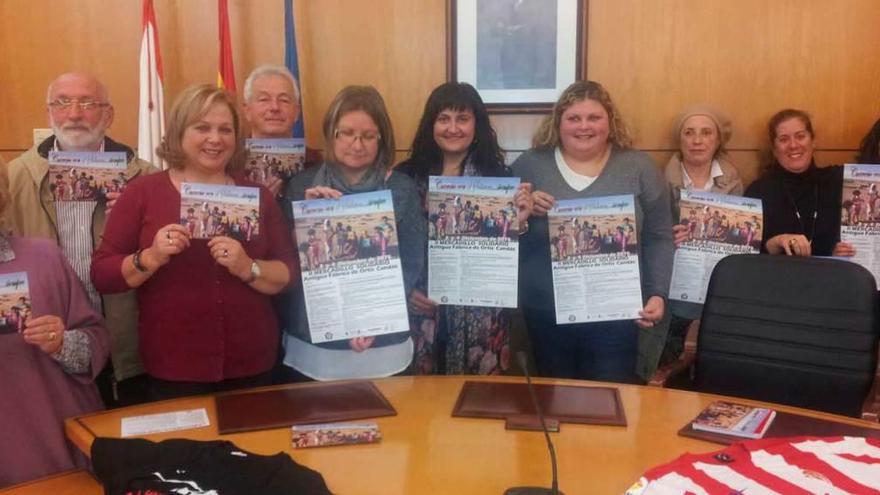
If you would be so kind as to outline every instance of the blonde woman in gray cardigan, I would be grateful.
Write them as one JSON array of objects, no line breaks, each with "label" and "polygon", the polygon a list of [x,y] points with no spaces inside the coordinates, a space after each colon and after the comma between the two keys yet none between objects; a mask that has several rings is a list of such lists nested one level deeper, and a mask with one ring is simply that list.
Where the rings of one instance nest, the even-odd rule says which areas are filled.
[{"label": "blonde woman in gray cardigan", "polygon": [[[665,341],[666,299],[671,275],[673,252],[670,194],[666,182],[649,156],[631,148],[631,140],[619,112],[605,89],[594,81],[575,82],[565,90],[535,135],[534,148],[520,156],[513,165],[514,175],[533,185],[534,210],[529,220],[529,231],[520,237],[520,301],[526,321],[539,374],[546,376],[628,382],[636,382],[653,371]],[[616,195],[633,194],[635,202],[644,307],[638,320],[556,325],[555,318],[547,213],[558,200]]]},{"label": "blonde woman in gray cardigan", "polygon": [[[687,108],[676,117],[672,135],[679,148],[672,156],[666,166],[665,176],[673,192],[673,217],[674,221],[673,234],[676,246],[686,241],[689,233],[688,227],[680,223],[678,204],[681,196],[681,190],[702,191],[741,196],[745,190],[736,168],[726,158],[726,146],[732,135],[731,121],[724,113],[707,105],[694,105]],[[671,320],[667,340],[661,358],[661,365],[676,360],[683,350],[687,330],[691,322],[699,318],[702,310],[702,305],[683,301],[670,301]]]}]

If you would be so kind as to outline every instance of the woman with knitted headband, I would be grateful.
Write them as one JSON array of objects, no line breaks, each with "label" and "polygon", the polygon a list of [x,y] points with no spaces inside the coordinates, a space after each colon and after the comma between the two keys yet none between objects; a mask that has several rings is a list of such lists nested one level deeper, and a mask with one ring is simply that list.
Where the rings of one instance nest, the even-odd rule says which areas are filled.
[{"label": "woman with knitted headband", "polygon": [[705,105],[696,105],[688,108],[678,115],[673,130],[673,138],[678,145],[678,150],[672,156],[667,164],[665,171],[666,179],[677,192],[683,189],[738,195],[743,194],[743,184],[736,169],[726,158],[726,146],[732,135],[732,126],[730,121],[721,111]]},{"label": "woman with knitted headband", "polygon": [[[681,112],[676,118],[672,134],[674,140],[678,145],[678,150],[671,157],[665,168],[665,176],[674,194],[673,211],[673,233],[676,246],[687,240],[693,226],[678,222],[679,212],[678,202],[681,196],[681,190],[714,192],[723,194],[742,195],[744,188],[736,169],[726,158],[726,146],[732,135],[732,127],[730,119],[720,111],[707,105],[693,105]],[[670,304],[671,320],[666,343],[660,361],[661,365],[675,360],[682,351],[687,330],[692,321],[700,317],[702,304],[673,300]]]}]

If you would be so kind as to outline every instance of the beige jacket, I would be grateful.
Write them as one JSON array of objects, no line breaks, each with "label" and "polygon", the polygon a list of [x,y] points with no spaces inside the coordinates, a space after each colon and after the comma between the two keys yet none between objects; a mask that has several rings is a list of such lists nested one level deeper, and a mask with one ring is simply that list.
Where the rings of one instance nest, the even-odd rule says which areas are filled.
[{"label": "beige jacket", "polygon": [[[729,162],[723,158],[717,158],[723,175],[715,178],[711,191],[717,193],[741,196],[744,191],[744,186],[735,167]],[[680,196],[678,193],[683,186],[683,179],[681,157],[679,152],[675,152],[670,159],[665,168],[665,178],[676,194],[676,200]]]},{"label": "beige jacket", "polygon": [[[5,213],[6,227],[12,230],[13,235],[22,236],[46,237],[58,242],[57,219],[48,182],[48,152],[54,148],[54,137],[50,137],[37,146],[33,147],[8,164],[9,182],[11,198]],[[111,357],[116,379],[120,381],[143,373],[143,367],[139,357],[137,336],[138,308],[134,290],[118,294],[102,295],[106,325],[111,337]],[[134,152],[129,148],[105,137],[105,151],[126,151],[130,163],[125,174],[129,180],[139,175],[158,171],[152,165],[135,157]],[[92,238],[94,248],[99,243],[106,219],[104,204],[99,202],[92,219]]]}]

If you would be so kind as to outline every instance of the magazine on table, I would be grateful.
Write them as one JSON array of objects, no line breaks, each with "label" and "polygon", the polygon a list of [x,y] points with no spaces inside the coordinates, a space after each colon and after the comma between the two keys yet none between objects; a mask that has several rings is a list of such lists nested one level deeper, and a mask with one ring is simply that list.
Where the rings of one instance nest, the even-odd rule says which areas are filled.
[{"label": "magazine on table", "polygon": [[520,182],[519,178],[473,177],[453,177],[431,176],[429,180],[428,201],[429,229],[428,252],[428,297],[442,304],[517,308],[518,261],[519,251],[519,228],[514,197]]},{"label": "magazine on table", "polygon": [[548,213],[549,237],[557,324],[567,324],[632,319],[639,319],[639,312],[643,307],[639,266],[639,242],[635,215],[634,196],[621,195],[558,201]]},{"label": "magazine on table", "polygon": [[762,438],[771,425],[776,415],[775,410],[750,406],[724,401],[714,401],[693,420],[692,427],[696,430],[711,432],[752,439]]},{"label": "magazine on table", "polygon": [[338,199],[318,199],[292,202],[292,206],[306,307],[312,343],[332,341],[408,331],[409,324],[396,226],[391,191],[383,190],[368,193],[345,195]]},{"label": "magazine on table", "polygon": [[377,423],[329,423],[327,424],[299,425],[292,426],[292,448],[305,448],[372,443],[377,443],[382,439]]}]

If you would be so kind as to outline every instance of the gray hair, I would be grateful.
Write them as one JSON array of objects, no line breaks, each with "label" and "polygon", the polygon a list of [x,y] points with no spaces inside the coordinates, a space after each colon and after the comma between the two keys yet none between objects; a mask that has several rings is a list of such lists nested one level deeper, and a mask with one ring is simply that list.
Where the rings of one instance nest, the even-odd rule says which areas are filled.
[{"label": "gray hair", "polygon": [[243,94],[245,102],[249,102],[253,95],[253,85],[256,80],[264,76],[278,76],[287,79],[291,84],[293,88],[296,101],[300,100],[300,93],[298,83],[292,74],[285,66],[269,64],[264,64],[254,69],[247,78],[244,84]]}]

